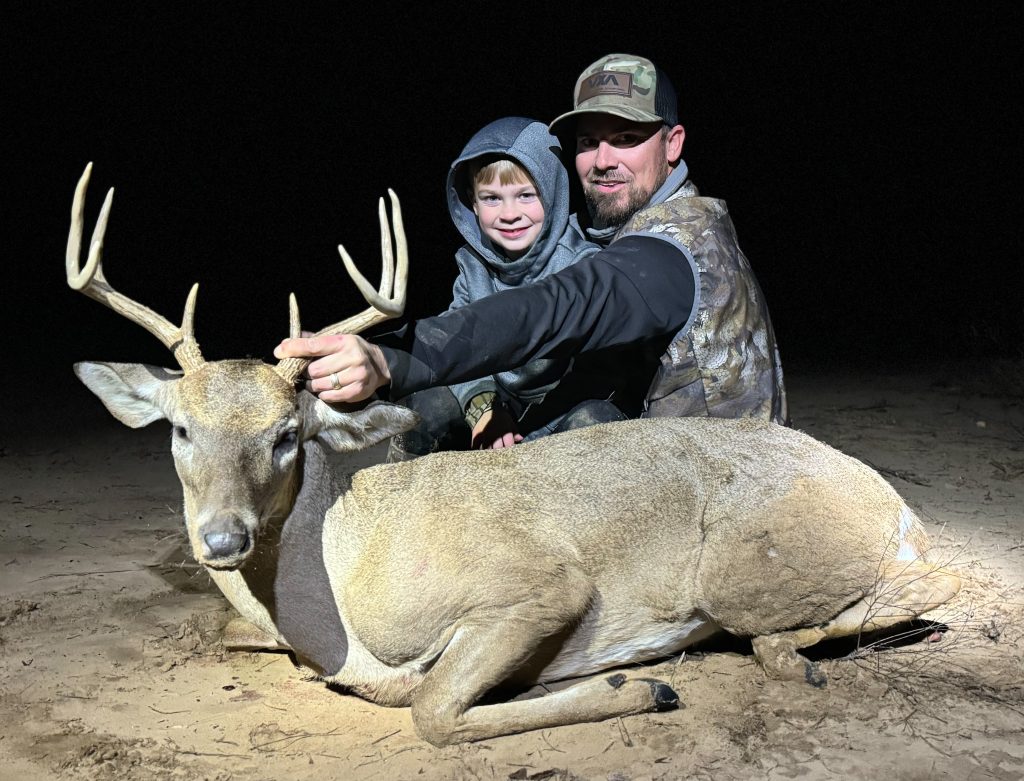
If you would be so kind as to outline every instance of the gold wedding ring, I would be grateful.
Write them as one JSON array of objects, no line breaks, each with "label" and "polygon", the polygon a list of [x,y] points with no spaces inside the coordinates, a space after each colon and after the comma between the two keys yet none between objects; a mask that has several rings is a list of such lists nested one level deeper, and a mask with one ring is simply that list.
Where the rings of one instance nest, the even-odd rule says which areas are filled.
[{"label": "gold wedding ring", "polygon": [[332,390],[340,390],[342,386],[337,373],[330,373],[331,384]]}]

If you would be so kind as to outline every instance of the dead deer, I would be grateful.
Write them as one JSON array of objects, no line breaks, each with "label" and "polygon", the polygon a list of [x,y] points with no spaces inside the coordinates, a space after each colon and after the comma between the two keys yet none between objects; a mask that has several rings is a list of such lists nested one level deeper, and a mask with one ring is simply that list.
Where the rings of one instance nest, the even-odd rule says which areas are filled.
[{"label": "dead deer", "polygon": [[[192,552],[240,614],[326,679],[383,706],[411,706],[414,725],[424,740],[441,745],[675,707],[678,697],[667,684],[631,672],[600,676],[536,699],[477,706],[478,699],[500,684],[554,681],[665,657],[721,630],[752,638],[754,652],[768,676],[820,682],[819,672],[797,651],[824,639],[878,629],[911,619],[951,598],[960,589],[957,576],[925,562],[927,537],[913,512],[875,470],[798,431],[752,420],[690,419],[635,420],[595,426],[503,450],[439,453],[406,463],[378,465],[350,474],[330,466],[327,453],[365,448],[412,426],[413,412],[378,401],[362,407],[330,407],[296,385],[305,362],[204,361],[192,331],[196,286],[190,293],[180,328],[110,288],[100,259],[113,190],[102,207],[84,271],[78,267],[88,166],[75,191],[67,255],[68,283],[151,331],[174,353],[183,373],[141,364],[78,363],[75,372],[117,419],[133,428],[168,419]],[[340,257],[371,307],[319,333],[353,333],[403,312],[408,258],[398,199],[392,192],[397,274],[385,205],[380,199],[383,273],[375,291],[340,246]],[[291,334],[300,333],[298,308],[291,297]]]}]

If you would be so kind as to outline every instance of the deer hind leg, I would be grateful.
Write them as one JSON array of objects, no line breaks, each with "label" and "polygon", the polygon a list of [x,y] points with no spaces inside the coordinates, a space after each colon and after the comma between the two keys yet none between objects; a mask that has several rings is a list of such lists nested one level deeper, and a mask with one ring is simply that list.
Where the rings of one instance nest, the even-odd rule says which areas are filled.
[{"label": "deer hind leg", "polygon": [[867,596],[850,606],[833,619],[818,627],[809,627],[752,638],[754,652],[769,678],[805,681],[817,687],[825,686],[825,674],[797,651],[826,639],[856,635],[894,626],[912,619],[947,602],[960,590],[960,579],[955,575],[919,561],[890,561],[885,563],[875,586]]}]

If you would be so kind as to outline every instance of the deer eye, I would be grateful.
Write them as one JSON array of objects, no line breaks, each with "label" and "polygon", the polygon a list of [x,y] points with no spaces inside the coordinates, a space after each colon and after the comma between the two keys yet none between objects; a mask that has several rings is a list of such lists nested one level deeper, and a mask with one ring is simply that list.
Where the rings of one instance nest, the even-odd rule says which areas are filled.
[{"label": "deer eye", "polygon": [[276,442],[274,447],[275,453],[281,453],[289,449],[294,446],[297,440],[297,432],[293,429],[283,433]]},{"label": "deer eye", "polygon": [[188,433],[185,427],[176,424],[173,428],[173,434],[175,438],[186,442],[189,441]]}]

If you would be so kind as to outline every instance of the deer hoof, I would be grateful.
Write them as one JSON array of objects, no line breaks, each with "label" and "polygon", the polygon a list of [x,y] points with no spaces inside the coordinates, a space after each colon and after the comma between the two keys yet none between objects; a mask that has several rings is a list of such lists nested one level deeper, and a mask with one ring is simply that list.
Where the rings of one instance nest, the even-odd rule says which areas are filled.
[{"label": "deer hoof", "polygon": [[629,683],[634,684],[638,683],[647,684],[650,695],[650,702],[641,706],[642,710],[636,712],[662,712],[677,709],[680,705],[678,695],[669,685],[657,679],[645,678],[630,678],[620,672],[605,678],[606,683],[616,690]]},{"label": "deer hoof", "polygon": [[655,712],[662,712],[677,709],[679,706],[679,698],[677,694],[668,684],[658,681],[651,681],[650,684],[655,705]]}]

